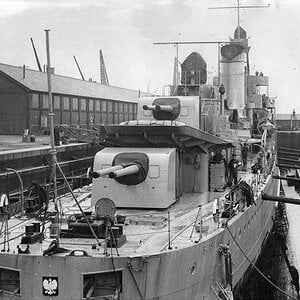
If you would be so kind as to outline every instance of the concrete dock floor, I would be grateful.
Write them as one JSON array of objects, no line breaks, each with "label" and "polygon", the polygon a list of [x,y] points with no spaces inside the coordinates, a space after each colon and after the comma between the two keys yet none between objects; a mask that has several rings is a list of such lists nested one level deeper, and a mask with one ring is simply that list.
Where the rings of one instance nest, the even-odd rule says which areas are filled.
[{"label": "concrete dock floor", "polygon": [[50,136],[45,136],[47,135],[41,136],[36,136],[34,142],[23,142],[22,140],[23,136],[21,135],[0,135],[0,151],[15,150],[27,148],[36,148],[44,146],[49,146],[50,144]]}]

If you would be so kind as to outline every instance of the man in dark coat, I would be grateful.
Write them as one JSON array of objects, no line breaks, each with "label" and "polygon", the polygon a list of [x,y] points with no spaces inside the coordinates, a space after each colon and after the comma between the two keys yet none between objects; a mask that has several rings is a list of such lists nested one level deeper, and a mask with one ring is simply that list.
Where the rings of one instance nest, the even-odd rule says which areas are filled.
[{"label": "man in dark coat", "polygon": [[56,126],[54,128],[54,140],[55,146],[59,146],[60,144],[60,135],[59,128],[60,127]]},{"label": "man in dark coat", "polygon": [[236,159],[236,155],[234,154],[232,154],[232,157],[229,163],[230,181],[229,179],[230,186],[233,182],[233,184],[236,184],[238,180],[238,167],[239,167],[241,163]]},{"label": "man in dark coat", "polygon": [[249,149],[248,145],[245,143],[244,143],[241,148],[241,152],[243,165],[245,167],[247,167],[247,161]]}]

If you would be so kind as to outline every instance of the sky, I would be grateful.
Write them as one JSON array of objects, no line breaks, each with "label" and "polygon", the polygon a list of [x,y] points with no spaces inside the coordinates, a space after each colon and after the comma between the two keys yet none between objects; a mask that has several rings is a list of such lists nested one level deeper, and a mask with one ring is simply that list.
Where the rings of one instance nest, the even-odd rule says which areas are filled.
[{"label": "sky", "polygon": [[[174,45],[154,45],[153,42],[184,41],[226,41],[232,36],[237,24],[237,14],[235,9],[208,9],[212,7],[236,5],[236,0],[74,0],[0,0],[0,62],[20,66],[25,64],[28,68],[37,69],[36,63],[30,40],[32,36],[42,65],[46,63],[46,54],[45,29],[50,29],[50,46],[51,66],[55,67],[55,74],[81,78],[72,55],[75,55],[85,77],[100,82],[99,49],[102,49],[110,85],[138,90],[161,93],[164,85],[172,84],[174,59],[176,52]],[[300,0],[240,0],[241,5],[271,5],[267,9],[242,9],[240,15],[241,25],[249,34],[250,56],[250,69],[253,74],[257,70],[269,77],[269,95],[277,98],[277,113],[291,113],[294,108],[300,114],[300,100],[298,100],[298,82],[300,82],[300,38],[298,32],[300,28]],[[210,81],[217,73],[217,45],[201,45],[179,46],[179,58],[181,62],[193,51],[199,52],[207,62]]]}]

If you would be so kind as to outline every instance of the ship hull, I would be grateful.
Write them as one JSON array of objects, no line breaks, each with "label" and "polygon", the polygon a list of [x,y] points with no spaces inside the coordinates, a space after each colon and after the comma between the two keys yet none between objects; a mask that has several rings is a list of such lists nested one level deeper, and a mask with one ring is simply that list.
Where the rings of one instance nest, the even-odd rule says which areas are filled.
[{"label": "ship hull", "polygon": [[[263,201],[259,195],[256,203],[234,217],[228,223],[228,228],[219,228],[212,234],[202,238],[200,242],[186,241],[191,244],[179,249],[168,250],[144,256],[139,255],[135,256],[80,256],[60,255],[46,256],[26,254],[0,253],[0,270],[12,270],[14,274],[18,274],[20,283],[19,291],[4,292],[0,295],[0,299],[49,299],[50,294],[43,294],[43,281],[45,277],[57,278],[58,286],[58,295],[53,295],[53,299],[87,299],[87,294],[85,290],[87,279],[92,277],[97,280],[105,277],[117,278],[121,283],[120,299],[206,299],[216,299],[215,293],[218,293],[216,282],[225,285],[226,281],[224,256],[220,252],[220,244],[228,245],[231,253],[233,270],[232,279],[232,284],[237,290],[251,266],[250,262],[255,263],[259,256],[273,225],[271,220],[275,213],[275,206],[273,202]],[[277,195],[279,191],[279,181],[270,177],[263,191],[269,194]],[[98,291],[98,296],[89,299],[105,299],[101,297],[108,294],[113,299],[114,291],[108,292],[107,287]],[[241,249],[246,253],[247,257],[242,253]],[[8,278],[10,273],[3,276]],[[38,244],[31,247],[39,247]]]}]

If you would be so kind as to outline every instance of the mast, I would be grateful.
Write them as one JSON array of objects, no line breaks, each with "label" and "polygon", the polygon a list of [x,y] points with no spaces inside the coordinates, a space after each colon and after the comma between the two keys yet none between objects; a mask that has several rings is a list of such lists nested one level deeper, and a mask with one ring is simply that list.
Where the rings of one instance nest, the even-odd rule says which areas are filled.
[{"label": "mast", "polygon": [[238,26],[238,39],[240,39],[240,5],[239,0],[237,0],[237,16],[238,20],[237,18]]},{"label": "mast", "polygon": [[50,134],[51,148],[50,153],[52,157],[52,169],[53,187],[54,191],[53,196],[53,200],[56,206],[57,193],[56,176],[56,152],[54,138],[54,118],[53,103],[51,85],[51,70],[50,57],[49,36],[49,29],[45,29],[46,37],[46,41],[47,63],[47,69],[48,91],[49,111],[48,115],[50,120]]},{"label": "mast", "polygon": [[211,7],[207,8],[210,9],[237,9],[237,16],[238,34],[238,39],[240,39],[240,9],[258,8],[270,8],[270,4],[266,5],[259,5],[241,6],[240,4],[240,0],[237,0],[237,6],[229,6]]}]

